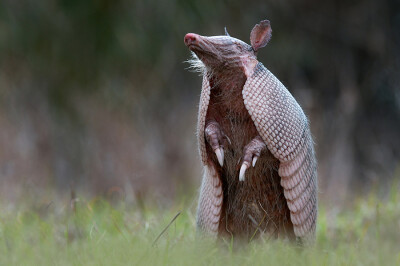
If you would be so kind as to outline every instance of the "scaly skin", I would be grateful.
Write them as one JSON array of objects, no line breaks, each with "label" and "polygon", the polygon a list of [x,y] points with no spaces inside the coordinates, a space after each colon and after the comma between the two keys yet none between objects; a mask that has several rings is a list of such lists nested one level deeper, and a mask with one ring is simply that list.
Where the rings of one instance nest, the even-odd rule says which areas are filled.
[{"label": "scaly skin", "polygon": [[245,104],[254,122],[256,127],[272,154],[280,161],[279,174],[281,177],[281,184],[284,189],[284,193],[291,213],[291,219],[294,225],[294,231],[296,235],[308,242],[312,241],[315,236],[315,232],[317,213],[317,184],[316,161],[314,151],[314,147],[307,119],[301,108],[290,93],[277,78],[260,63],[259,63],[253,72],[252,76],[247,80],[243,90],[243,96]]}]

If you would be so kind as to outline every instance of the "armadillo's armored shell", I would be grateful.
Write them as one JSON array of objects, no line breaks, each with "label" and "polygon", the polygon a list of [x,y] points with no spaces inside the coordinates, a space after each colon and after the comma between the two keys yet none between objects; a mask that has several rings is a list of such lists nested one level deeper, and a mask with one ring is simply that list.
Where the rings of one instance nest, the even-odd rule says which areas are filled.
[{"label": "armadillo's armored shell", "polygon": [[204,174],[200,191],[200,195],[197,212],[197,225],[198,229],[210,235],[217,235],[223,199],[223,194],[221,181],[212,165],[207,165],[207,157],[204,134],[205,126],[205,121],[210,99],[210,84],[206,76],[204,74],[200,101],[197,130],[200,156],[204,165]]},{"label": "armadillo's armored shell", "polygon": [[205,129],[205,124],[206,116],[210,99],[210,86],[209,81],[206,74],[203,75],[203,80],[201,93],[200,100],[198,117],[197,132],[198,145],[201,158],[204,165],[206,165],[207,161],[207,155],[206,150],[204,133]]},{"label": "armadillo's armored shell", "polygon": [[215,170],[212,166],[204,166],[204,173],[201,187],[200,191],[200,195],[197,212],[197,226],[201,231],[209,234],[210,235],[216,236],[218,232],[219,223],[220,219],[223,200],[223,196],[222,185],[220,180]]},{"label": "armadillo's armored shell", "polygon": [[279,174],[281,177],[281,184],[284,189],[284,194],[291,213],[291,218],[296,236],[308,240],[314,238],[317,213],[317,185],[316,164],[313,143],[306,116],[299,105],[290,93],[277,78],[260,63],[254,69],[253,73],[247,80],[243,89],[243,96],[245,105],[260,135],[273,155],[280,161]]}]

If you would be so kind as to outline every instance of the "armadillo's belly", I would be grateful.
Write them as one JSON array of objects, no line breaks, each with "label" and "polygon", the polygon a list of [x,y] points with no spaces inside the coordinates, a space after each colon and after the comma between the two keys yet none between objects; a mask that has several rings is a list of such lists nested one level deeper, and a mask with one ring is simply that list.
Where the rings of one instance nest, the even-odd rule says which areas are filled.
[{"label": "armadillo's belly", "polygon": [[290,215],[280,182],[280,178],[277,173],[278,163],[268,151],[264,152],[256,164],[255,168],[251,167],[246,172],[246,178],[243,183],[238,180],[241,161],[241,150],[225,149],[226,157],[225,158],[226,168],[220,169],[223,182],[224,200],[219,230],[221,234],[227,234],[231,233],[236,236],[240,236],[246,238],[250,238],[254,235],[264,234],[268,237],[275,237],[285,235],[292,237],[293,231]]},{"label": "armadillo's belly", "polygon": [[212,119],[218,122],[230,141],[224,143],[224,151],[225,155],[224,166],[220,167],[212,149],[207,144],[207,153],[211,163],[215,166],[223,184],[224,198],[219,229],[219,234],[228,236],[233,235],[248,238],[262,234],[275,237],[285,235],[292,237],[293,231],[290,215],[280,182],[280,178],[278,174],[279,161],[267,150],[264,150],[257,162],[255,167],[250,167],[246,172],[244,183],[239,181],[239,171],[242,163],[243,149],[258,133],[250,117],[244,107],[241,107],[240,102],[236,103],[234,111],[231,109],[232,103],[228,105],[224,105],[222,100],[211,95],[209,110],[207,114],[207,119]]}]

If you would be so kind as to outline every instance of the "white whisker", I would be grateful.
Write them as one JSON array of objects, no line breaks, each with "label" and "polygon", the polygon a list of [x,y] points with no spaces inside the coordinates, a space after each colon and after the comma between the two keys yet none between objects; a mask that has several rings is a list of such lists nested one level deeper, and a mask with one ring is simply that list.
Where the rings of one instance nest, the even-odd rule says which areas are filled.
[{"label": "white whisker", "polygon": [[194,52],[191,52],[191,58],[185,61],[185,63],[189,63],[189,65],[188,69],[193,72],[197,72],[201,74],[204,74],[206,70],[206,68],[204,64],[197,56]]}]

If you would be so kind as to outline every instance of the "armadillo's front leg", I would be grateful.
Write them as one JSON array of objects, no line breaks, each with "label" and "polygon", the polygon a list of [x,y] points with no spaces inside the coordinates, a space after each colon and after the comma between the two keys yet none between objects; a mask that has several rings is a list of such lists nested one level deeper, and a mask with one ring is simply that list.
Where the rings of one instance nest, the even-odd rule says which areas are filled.
[{"label": "armadillo's front leg", "polygon": [[220,127],[219,123],[214,120],[211,120],[206,122],[205,131],[205,137],[207,141],[212,148],[216,155],[219,163],[222,167],[223,165],[224,159],[223,140],[224,138],[229,140]]},{"label": "armadillo's front leg", "polygon": [[254,168],[256,162],[260,155],[262,151],[262,150],[266,148],[266,145],[260,136],[256,136],[250,143],[245,146],[244,151],[243,161],[242,165],[240,169],[239,177],[239,181],[244,181],[245,179],[245,172],[250,166],[251,164]]}]

